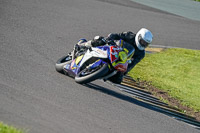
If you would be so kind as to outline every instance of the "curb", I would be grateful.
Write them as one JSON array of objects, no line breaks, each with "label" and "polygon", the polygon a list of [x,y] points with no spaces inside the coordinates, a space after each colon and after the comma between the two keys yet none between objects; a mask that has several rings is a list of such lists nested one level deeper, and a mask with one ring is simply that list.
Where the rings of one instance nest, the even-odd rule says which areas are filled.
[{"label": "curb", "polygon": [[178,109],[160,101],[158,98],[154,97],[151,93],[144,90],[144,87],[137,85],[135,80],[129,76],[124,76],[123,82],[121,84],[117,84],[111,83],[111,84],[119,89],[119,90],[124,92],[128,94],[135,99],[147,105],[144,106],[148,106],[154,110],[160,112],[176,119],[184,122],[195,128],[200,130],[200,122],[195,119],[194,117],[184,114]]}]

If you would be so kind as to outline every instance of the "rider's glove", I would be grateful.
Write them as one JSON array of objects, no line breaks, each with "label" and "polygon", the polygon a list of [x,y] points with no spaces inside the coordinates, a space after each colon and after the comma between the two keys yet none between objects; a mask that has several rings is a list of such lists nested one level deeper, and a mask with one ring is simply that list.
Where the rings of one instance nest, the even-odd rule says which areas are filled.
[{"label": "rider's glove", "polygon": [[106,41],[107,44],[112,45],[116,45],[116,42],[115,44],[114,40],[107,38]]},{"label": "rider's glove", "polygon": [[104,37],[100,36],[95,36],[93,40],[92,39],[91,44],[93,47],[102,46],[106,44],[106,39],[105,41]]}]

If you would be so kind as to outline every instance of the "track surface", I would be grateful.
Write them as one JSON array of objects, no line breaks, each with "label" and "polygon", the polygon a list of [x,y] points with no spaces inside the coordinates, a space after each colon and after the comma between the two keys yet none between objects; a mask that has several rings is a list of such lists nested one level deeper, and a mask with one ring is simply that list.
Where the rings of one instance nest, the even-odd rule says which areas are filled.
[{"label": "track surface", "polygon": [[186,124],[171,118],[161,113],[155,111],[145,104],[125,95],[113,87],[100,81],[96,81],[86,86],[76,84],[73,79],[60,74],[55,71],[54,65],[55,61],[66,53],[70,52],[77,40],[82,37],[90,39],[95,35],[106,35],[111,32],[118,32],[130,30],[136,31],[143,27],[148,27],[154,33],[155,39],[154,44],[175,46],[195,49],[199,49],[200,21],[194,21],[167,13],[131,2],[125,0],[122,2],[116,0],[106,2],[91,0],[6,0],[0,0],[0,99],[0,121],[22,128],[28,129],[30,133],[45,133],[66,132],[75,133],[80,132],[85,133],[92,132],[102,132],[145,133],[143,132],[154,133],[178,132],[185,133],[196,133],[200,131]]},{"label": "track surface", "polygon": [[152,7],[165,11],[182,16],[188,18],[193,19],[191,20],[196,20],[200,21],[200,14],[199,16],[200,7],[198,2],[194,0],[169,0],[165,1],[161,0],[131,0],[151,7]]}]

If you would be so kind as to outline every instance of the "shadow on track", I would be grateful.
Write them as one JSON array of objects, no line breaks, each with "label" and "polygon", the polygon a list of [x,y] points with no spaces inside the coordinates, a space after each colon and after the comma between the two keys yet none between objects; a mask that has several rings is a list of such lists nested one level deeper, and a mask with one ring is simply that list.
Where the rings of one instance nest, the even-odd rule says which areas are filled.
[{"label": "shadow on track", "polygon": [[84,84],[83,86],[99,91],[106,94],[120,99],[131,103],[136,105],[144,107],[144,108],[152,110],[166,115],[172,117],[176,118],[178,120],[186,122],[186,123],[194,125],[196,129],[200,129],[200,123],[198,122],[192,118],[188,118],[188,117],[182,114],[178,113],[174,113],[154,105],[147,103],[138,100],[133,97],[123,94],[107,88],[91,83],[86,83],[88,84]]},{"label": "shadow on track", "polygon": [[144,107],[148,109],[150,109],[155,111],[162,112],[160,111],[150,104],[140,101],[137,101],[139,100],[132,98],[134,97],[128,96],[126,95],[115,91],[101,86],[91,83],[87,83],[87,84],[82,85],[90,88],[104,93],[109,95],[120,99],[134,104]]}]

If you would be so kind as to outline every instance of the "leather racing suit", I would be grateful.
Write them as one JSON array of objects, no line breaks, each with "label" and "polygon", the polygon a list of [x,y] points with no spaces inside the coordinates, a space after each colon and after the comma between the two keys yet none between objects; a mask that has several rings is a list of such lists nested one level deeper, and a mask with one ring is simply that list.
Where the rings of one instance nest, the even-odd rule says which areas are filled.
[{"label": "leather racing suit", "polygon": [[128,49],[130,52],[132,49],[133,46],[135,50],[134,55],[133,55],[131,64],[128,65],[128,69],[126,73],[127,73],[138,63],[145,57],[145,50],[139,50],[137,46],[136,47],[135,38],[136,34],[132,33],[134,32],[128,31],[130,32],[114,33],[109,34],[107,39],[110,40],[119,40],[121,39],[125,41],[127,43],[123,44],[126,46],[122,46]]}]

